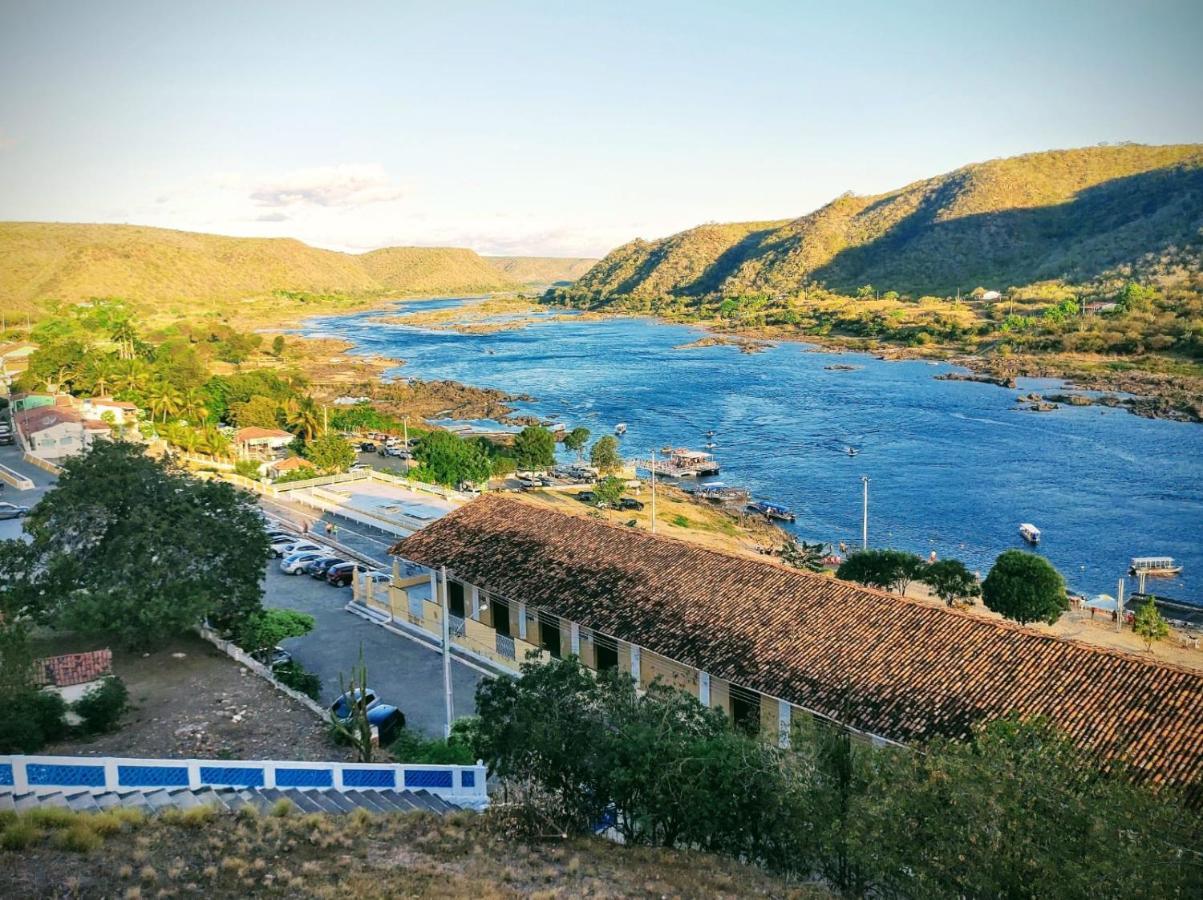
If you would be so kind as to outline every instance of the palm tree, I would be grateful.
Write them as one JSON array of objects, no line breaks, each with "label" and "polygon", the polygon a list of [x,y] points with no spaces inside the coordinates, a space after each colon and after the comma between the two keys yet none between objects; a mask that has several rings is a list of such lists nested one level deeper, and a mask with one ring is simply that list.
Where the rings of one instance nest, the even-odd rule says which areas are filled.
[{"label": "palm tree", "polygon": [[201,390],[197,388],[190,388],[182,394],[180,415],[191,424],[198,424],[208,418],[208,396]]},{"label": "palm tree", "polygon": [[233,447],[229,438],[215,427],[209,425],[201,433],[200,449],[215,458],[233,458]]},{"label": "palm tree", "polygon": [[148,374],[148,368],[145,362],[139,359],[122,360],[116,368],[113,380],[113,386],[117,391],[131,393],[140,393],[146,385]]},{"label": "palm tree", "polygon": [[107,396],[117,376],[117,369],[111,357],[99,357],[90,362],[89,373],[92,377],[92,390],[93,396]]},{"label": "palm tree", "polygon": [[126,361],[134,359],[138,340],[137,332],[131,320],[127,318],[116,323],[110,333],[110,337],[118,345],[118,354],[120,359]]},{"label": "palm tree", "polygon": [[177,388],[169,381],[159,376],[146,389],[148,403],[153,416],[162,415],[162,422],[166,423],[169,415],[173,416],[178,415],[181,408],[182,398]]},{"label": "palm tree", "polygon": [[824,558],[830,553],[827,545],[821,542],[812,544],[802,541],[789,540],[782,547],[780,553],[782,561],[791,566],[805,571],[820,572],[824,570]]},{"label": "palm tree", "polygon": [[312,440],[318,432],[320,427],[319,413],[316,405],[311,397],[305,396],[299,400],[291,399],[285,404],[286,420],[287,424],[294,429],[306,440]]}]

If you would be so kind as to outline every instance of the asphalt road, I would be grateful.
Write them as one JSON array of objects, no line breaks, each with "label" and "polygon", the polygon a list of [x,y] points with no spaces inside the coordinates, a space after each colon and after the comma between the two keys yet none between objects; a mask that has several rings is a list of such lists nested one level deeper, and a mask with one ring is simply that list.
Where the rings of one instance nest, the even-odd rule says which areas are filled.
[{"label": "asphalt road", "polygon": [[[14,443],[13,445],[0,445],[0,463],[34,481],[37,486],[31,490],[19,490],[4,482],[0,493],[0,500],[22,506],[34,507],[53,483],[53,477],[42,470],[23,462],[21,449]],[[0,520],[0,540],[15,539],[22,536],[21,520],[17,519]]]},{"label": "asphalt road", "polygon": [[[395,634],[344,610],[350,598],[350,588],[335,588],[306,575],[290,576],[280,573],[277,560],[268,563],[264,584],[266,606],[295,609],[315,616],[316,628],[308,635],[283,642],[296,660],[323,680],[323,700],[329,704],[339,693],[339,674],[348,679],[353,666],[357,666],[361,646],[367,668],[369,684],[385,702],[398,706],[404,713],[409,726],[429,736],[442,736],[445,722],[442,654],[406,637]],[[473,714],[475,686],[485,675],[452,658],[453,705],[454,717]]]}]

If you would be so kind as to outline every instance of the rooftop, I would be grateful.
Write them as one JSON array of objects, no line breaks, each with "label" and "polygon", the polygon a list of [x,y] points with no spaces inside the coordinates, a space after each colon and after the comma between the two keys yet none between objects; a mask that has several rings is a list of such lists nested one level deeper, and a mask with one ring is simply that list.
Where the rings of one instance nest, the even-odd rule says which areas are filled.
[{"label": "rooftop", "polygon": [[254,426],[237,429],[234,435],[235,442],[244,442],[252,440],[279,439],[287,439],[291,440],[294,436],[289,432],[278,429],[271,429]]},{"label": "rooftop", "polygon": [[87,683],[112,674],[112,652],[108,649],[63,655],[35,660],[35,683],[63,687]]},{"label": "rooftop", "polygon": [[577,515],[556,512],[511,496],[485,495],[399,542],[392,552],[425,566],[446,565],[451,575],[507,599],[518,600],[723,678],[887,739],[910,743],[937,736],[966,737],[975,724],[1011,713],[1046,716],[1105,763],[1125,761],[1150,780],[1198,786],[1203,782],[1203,674],[1127,653],[1091,646],[1010,624],[923,604],[824,576],[795,571],[772,562],[735,556]]}]

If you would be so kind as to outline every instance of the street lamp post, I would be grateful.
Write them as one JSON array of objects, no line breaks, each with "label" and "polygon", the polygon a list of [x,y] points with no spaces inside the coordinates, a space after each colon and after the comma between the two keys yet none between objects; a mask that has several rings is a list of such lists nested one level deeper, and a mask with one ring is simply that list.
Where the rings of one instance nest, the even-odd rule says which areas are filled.
[{"label": "street lamp post", "polygon": [[446,566],[441,566],[439,579],[442,628],[443,670],[445,702],[445,713],[446,719],[444,731],[444,736],[449,738],[453,716],[453,695],[451,673],[449,609]]},{"label": "street lamp post", "polygon": [[862,525],[862,550],[868,550],[868,512],[869,490],[869,483],[870,479],[866,476],[862,476],[863,492]]}]

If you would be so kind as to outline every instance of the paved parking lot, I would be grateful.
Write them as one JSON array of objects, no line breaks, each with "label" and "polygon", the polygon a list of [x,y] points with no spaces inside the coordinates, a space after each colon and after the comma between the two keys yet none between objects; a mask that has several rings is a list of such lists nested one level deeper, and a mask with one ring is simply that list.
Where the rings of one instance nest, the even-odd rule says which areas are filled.
[{"label": "paved parking lot", "polygon": [[[345,610],[350,594],[350,588],[335,588],[308,576],[288,576],[281,573],[275,560],[268,563],[265,579],[265,605],[273,607],[292,608],[315,616],[316,630],[301,638],[291,639],[284,644],[298,662],[323,679],[323,701],[330,702],[339,694],[339,674],[349,678],[351,668],[357,665],[362,646],[370,686],[387,702],[396,705],[405,713],[408,725],[430,736],[442,736],[445,721],[442,654],[408,638],[390,632]],[[454,716],[473,714],[475,685],[486,676],[453,658],[452,665]]]}]

